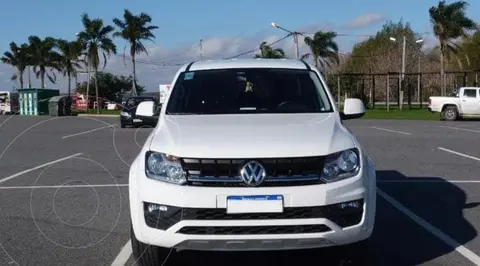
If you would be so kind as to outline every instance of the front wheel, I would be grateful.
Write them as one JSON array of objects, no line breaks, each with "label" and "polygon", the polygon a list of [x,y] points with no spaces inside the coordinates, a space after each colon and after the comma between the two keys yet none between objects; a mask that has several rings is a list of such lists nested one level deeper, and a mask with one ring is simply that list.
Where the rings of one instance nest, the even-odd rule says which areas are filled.
[{"label": "front wheel", "polygon": [[459,113],[458,115],[458,110],[456,107],[452,106],[448,106],[442,111],[441,116],[443,120],[450,121],[454,121],[458,119]]},{"label": "front wheel", "polygon": [[144,266],[159,266],[164,264],[164,263],[169,257],[171,255],[172,249],[148,245],[139,241],[136,237],[134,233],[133,227],[131,227],[131,234],[132,254],[135,260],[139,265]]}]

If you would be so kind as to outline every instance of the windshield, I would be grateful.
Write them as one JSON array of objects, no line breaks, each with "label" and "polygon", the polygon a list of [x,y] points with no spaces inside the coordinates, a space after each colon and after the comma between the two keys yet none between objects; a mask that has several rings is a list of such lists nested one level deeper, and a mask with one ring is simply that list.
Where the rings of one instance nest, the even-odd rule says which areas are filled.
[{"label": "windshield", "polygon": [[7,102],[8,94],[4,93],[3,93],[1,94],[0,95],[0,103],[5,103]]},{"label": "windshield", "polygon": [[332,112],[332,107],[318,77],[313,71],[290,69],[258,69],[251,68],[247,69],[206,70],[180,73],[169,99],[166,111],[169,114],[229,114],[252,113],[317,113]]},{"label": "windshield", "polygon": [[125,106],[126,107],[130,108],[132,107],[136,107],[140,102],[147,101],[154,101],[154,98],[148,97],[136,97],[134,98],[130,98],[126,101]]}]

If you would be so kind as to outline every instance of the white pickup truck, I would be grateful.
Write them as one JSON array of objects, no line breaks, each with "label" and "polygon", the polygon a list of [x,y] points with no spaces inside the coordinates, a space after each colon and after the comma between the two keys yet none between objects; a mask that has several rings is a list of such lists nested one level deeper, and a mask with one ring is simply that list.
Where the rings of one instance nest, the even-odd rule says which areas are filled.
[{"label": "white pickup truck", "polygon": [[461,87],[455,95],[451,97],[441,97],[435,96],[429,97],[428,108],[430,112],[440,112],[442,120],[453,121],[465,117],[475,117],[480,116],[480,87]]}]

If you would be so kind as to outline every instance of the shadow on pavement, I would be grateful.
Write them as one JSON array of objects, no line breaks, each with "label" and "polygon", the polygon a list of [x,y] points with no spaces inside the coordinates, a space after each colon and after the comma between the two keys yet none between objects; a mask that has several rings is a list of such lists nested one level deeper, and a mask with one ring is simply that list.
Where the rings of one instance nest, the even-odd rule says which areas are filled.
[{"label": "shadow on pavement", "polygon": [[[432,262],[436,265],[457,265],[458,260],[468,262],[453,251],[455,247],[450,247],[396,208],[379,195],[377,199],[377,215],[374,233],[371,238],[369,249],[365,252],[339,247],[312,250],[259,252],[200,252],[184,251],[173,254],[165,265],[203,265],[207,266],[220,265],[238,266],[269,265],[322,265],[341,266],[380,265],[384,266],[401,265],[409,266],[426,264]],[[423,180],[427,179],[439,183],[379,183],[378,187],[384,192],[414,213],[449,236],[462,245],[475,238],[477,234],[474,228],[463,216],[462,209],[476,207],[480,203],[466,203],[466,194],[462,189],[439,178],[429,178],[407,177],[396,171],[377,171],[377,180]],[[444,257],[435,264],[434,259]],[[457,256],[453,261],[452,256]]]},{"label": "shadow on pavement", "polygon": [[[476,237],[477,232],[470,222],[464,218],[463,210],[480,206],[479,202],[467,202],[467,196],[463,189],[439,177],[408,177],[397,171],[377,171],[377,181],[413,181],[397,183],[380,182],[376,186],[416,215],[454,240],[459,245],[464,245]],[[374,244],[377,255],[372,254],[380,264],[374,265],[419,265],[451,253],[450,256],[461,256],[454,250],[458,246],[453,247],[448,245],[430,232],[414,222],[409,218],[410,224],[402,224],[386,217],[382,210],[378,210],[377,221],[382,225],[384,219],[390,223],[385,227],[379,226],[373,239]],[[398,249],[389,248],[390,242],[400,240],[400,244],[395,245]],[[394,258],[394,261],[388,261],[388,257]],[[380,250],[384,255],[378,256]],[[407,217],[404,213],[400,213],[403,217]]]}]

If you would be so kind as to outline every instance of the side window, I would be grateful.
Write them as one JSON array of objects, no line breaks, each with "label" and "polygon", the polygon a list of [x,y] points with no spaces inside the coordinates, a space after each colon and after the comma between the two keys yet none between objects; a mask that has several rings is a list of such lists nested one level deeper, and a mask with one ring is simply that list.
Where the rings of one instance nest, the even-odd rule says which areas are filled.
[{"label": "side window", "polygon": [[462,96],[466,97],[471,98],[476,98],[477,96],[477,90],[475,89],[466,89],[464,91],[464,95]]}]

